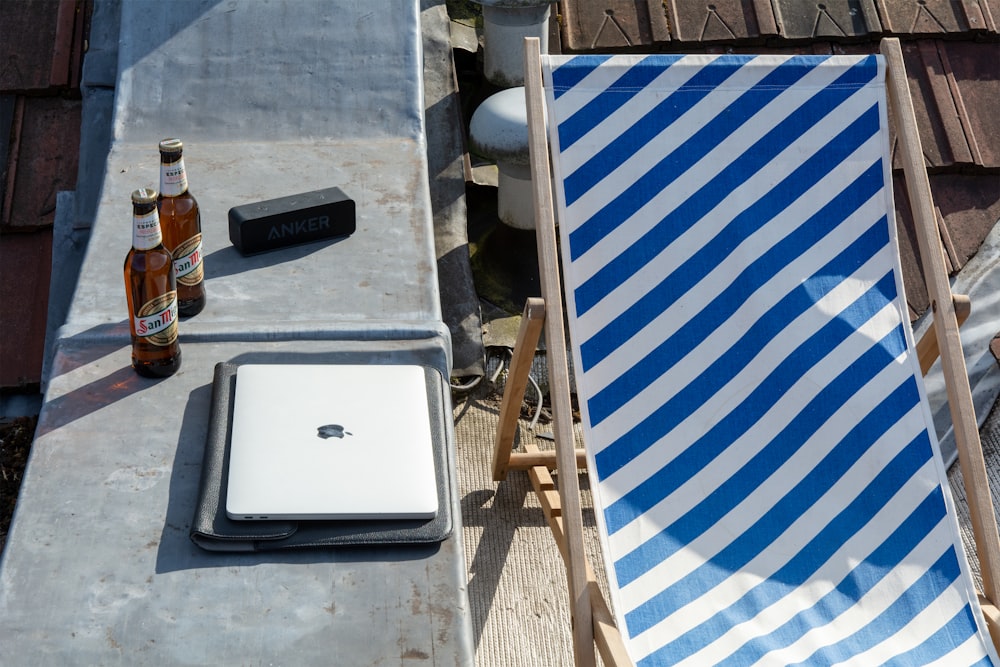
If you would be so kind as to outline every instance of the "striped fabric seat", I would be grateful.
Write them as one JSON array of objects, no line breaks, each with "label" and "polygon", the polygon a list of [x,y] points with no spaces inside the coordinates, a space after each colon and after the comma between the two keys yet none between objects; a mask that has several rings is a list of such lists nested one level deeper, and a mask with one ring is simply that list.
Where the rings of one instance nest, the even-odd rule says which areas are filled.
[{"label": "striped fabric seat", "polygon": [[903,297],[891,187],[883,60],[876,56],[585,56],[542,57],[568,315],[591,476],[615,611],[629,651],[638,665],[990,664],[996,657],[980,613],[922,386]]}]

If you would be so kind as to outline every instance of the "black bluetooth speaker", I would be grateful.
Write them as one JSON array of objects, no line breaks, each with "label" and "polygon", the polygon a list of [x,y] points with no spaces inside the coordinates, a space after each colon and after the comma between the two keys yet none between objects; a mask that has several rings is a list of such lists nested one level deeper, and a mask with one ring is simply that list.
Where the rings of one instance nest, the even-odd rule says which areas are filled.
[{"label": "black bluetooth speaker", "polygon": [[356,230],[355,202],[337,187],[323,189],[230,208],[228,215],[230,241],[245,256],[284,247],[321,240],[348,236]]}]

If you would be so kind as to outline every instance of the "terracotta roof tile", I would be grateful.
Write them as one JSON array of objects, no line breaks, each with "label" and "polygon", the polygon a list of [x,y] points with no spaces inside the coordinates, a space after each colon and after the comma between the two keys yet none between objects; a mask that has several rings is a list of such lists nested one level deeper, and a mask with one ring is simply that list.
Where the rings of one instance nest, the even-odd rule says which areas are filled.
[{"label": "terracotta roof tile", "polygon": [[40,382],[43,351],[46,329],[47,308],[50,276],[52,227],[25,233],[4,234],[0,240],[0,339],[0,387],[30,389]]},{"label": "terracotta roof tile", "polygon": [[76,181],[79,150],[81,101],[56,97],[17,97],[8,160],[8,171],[5,183],[0,231],[50,225],[54,218],[56,194],[59,190],[74,190]]},{"label": "terracotta roof tile", "polygon": [[709,3],[692,0],[671,0],[667,5],[671,36],[682,43],[715,42],[730,42],[736,40],[756,39],[763,35],[776,34],[775,18],[771,10],[770,2],[746,2],[739,0],[719,0]]},{"label": "terracotta roof tile", "polygon": [[90,3],[83,0],[17,0],[0,4],[0,90],[21,92],[42,90],[55,87],[73,88],[79,84],[80,65],[82,61],[84,26]]},{"label": "terracotta roof tile", "polygon": [[867,39],[882,32],[882,25],[874,3],[870,0],[825,0],[821,2],[808,2],[801,0],[773,0],[779,35],[788,40],[824,40],[828,39],[845,40]]},{"label": "terracotta roof tile", "polygon": [[997,32],[994,17],[999,9],[997,0],[876,0],[886,31],[895,35],[940,36],[946,34],[977,32]]},{"label": "terracotta roof tile", "polygon": [[604,50],[625,50],[646,48],[650,45],[670,39],[666,18],[662,11],[651,11],[648,4],[631,0],[579,0],[562,5],[562,23],[564,28],[559,36],[565,48],[571,51]]},{"label": "terracotta roof tile", "polygon": [[974,164],[989,168],[1000,168],[1000,74],[1000,44],[977,42],[941,42],[937,44],[942,61],[963,126]]},{"label": "terracotta roof tile", "polygon": [[994,112],[1000,102],[1000,46],[994,43],[952,42],[941,40],[918,40],[903,44],[904,59],[927,163],[930,169],[954,166],[967,166],[993,168],[1000,167],[1000,117]]}]

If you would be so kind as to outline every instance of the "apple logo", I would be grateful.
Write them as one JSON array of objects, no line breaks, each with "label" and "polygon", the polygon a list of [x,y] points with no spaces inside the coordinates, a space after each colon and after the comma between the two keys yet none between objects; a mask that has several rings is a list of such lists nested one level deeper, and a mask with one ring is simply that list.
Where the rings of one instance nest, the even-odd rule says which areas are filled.
[{"label": "apple logo", "polygon": [[318,437],[325,439],[332,438],[330,437],[342,438],[346,435],[354,435],[350,432],[346,431],[342,425],[336,424],[329,424],[318,427]]}]

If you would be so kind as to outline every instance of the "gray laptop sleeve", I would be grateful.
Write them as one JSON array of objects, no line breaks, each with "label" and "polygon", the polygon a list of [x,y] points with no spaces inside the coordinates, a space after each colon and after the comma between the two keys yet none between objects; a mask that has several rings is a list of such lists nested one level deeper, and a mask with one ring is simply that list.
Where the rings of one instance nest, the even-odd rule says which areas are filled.
[{"label": "gray laptop sleeve", "polygon": [[448,430],[443,420],[447,417],[442,393],[448,388],[438,370],[424,366],[431,423],[439,505],[435,518],[416,520],[317,521],[234,521],[226,516],[225,505],[233,402],[238,364],[223,362],[216,365],[214,374],[211,413],[204,453],[198,499],[189,537],[200,547],[210,551],[238,552],[360,545],[399,544],[429,544],[442,541],[450,535],[453,527],[447,439]]}]

